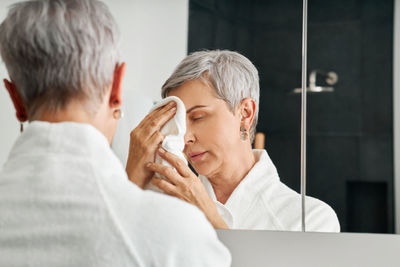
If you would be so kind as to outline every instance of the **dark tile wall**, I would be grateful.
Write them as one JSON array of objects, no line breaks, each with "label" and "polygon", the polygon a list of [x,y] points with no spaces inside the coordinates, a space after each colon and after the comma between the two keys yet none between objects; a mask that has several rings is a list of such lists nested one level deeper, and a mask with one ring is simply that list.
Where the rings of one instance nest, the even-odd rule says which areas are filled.
[{"label": "dark tile wall", "polygon": [[[394,232],[393,201],[393,164],[392,99],[393,0],[326,0],[309,2],[308,53],[308,73],[312,70],[335,71],[339,77],[334,93],[308,94],[307,194],[322,199],[333,207],[338,215],[343,231]],[[249,58],[259,70],[261,91],[258,131],[266,132],[266,147],[280,174],[281,180],[299,192],[300,160],[300,95],[290,94],[291,90],[301,85],[301,53],[302,1],[286,0],[275,1],[247,0],[189,0],[189,33],[188,48],[189,52],[205,49],[229,49],[237,51]],[[356,218],[368,218],[372,218],[370,225],[363,224]],[[365,212],[369,209],[363,203],[374,206],[370,214]],[[384,201],[385,212],[377,212]]]}]

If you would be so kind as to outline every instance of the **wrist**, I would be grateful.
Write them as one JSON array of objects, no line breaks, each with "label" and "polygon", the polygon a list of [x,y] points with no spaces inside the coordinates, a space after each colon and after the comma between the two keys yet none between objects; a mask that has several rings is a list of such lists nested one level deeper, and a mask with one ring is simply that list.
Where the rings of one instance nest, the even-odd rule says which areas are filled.
[{"label": "wrist", "polygon": [[140,177],[144,177],[142,175],[138,174],[139,173],[132,171],[128,171],[130,170],[126,169],[127,175],[129,180],[134,183],[139,187],[142,189],[144,189],[145,185],[145,179],[141,179]]}]

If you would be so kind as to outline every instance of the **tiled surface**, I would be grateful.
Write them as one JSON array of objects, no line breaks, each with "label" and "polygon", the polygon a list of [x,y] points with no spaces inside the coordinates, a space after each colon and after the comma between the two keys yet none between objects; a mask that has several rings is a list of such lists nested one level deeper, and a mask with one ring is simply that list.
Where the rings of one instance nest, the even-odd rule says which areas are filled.
[{"label": "tiled surface", "polygon": [[265,147],[271,159],[275,165],[278,171],[281,181],[290,187],[300,193],[300,182],[298,178],[300,174],[300,141],[297,135],[268,134],[268,131],[266,135]]},{"label": "tiled surface", "polygon": [[348,203],[347,210],[347,226],[349,231],[356,232],[362,232],[377,233],[388,232],[391,226],[389,222],[389,218],[388,214],[390,209],[389,209],[387,200],[388,196],[388,183],[383,182],[348,181],[346,186],[347,192],[347,199]]}]

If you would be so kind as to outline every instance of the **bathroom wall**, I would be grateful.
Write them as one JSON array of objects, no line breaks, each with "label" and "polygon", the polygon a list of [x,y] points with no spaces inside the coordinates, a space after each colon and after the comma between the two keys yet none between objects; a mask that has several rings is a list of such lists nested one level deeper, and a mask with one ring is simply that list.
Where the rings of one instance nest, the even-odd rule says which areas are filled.
[{"label": "bathroom wall", "polygon": [[[3,84],[3,79],[6,78],[8,79],[8,75],[3,62],[1,60],[0,67],[0,76],[1,80],[0,87],[0,124],[1,122],[0,131],[0,165],[3,164],[16,138],[19,134],[19,125],[16,119],[15,114],[12,103],[5,88]],[[7,13],[7,7],[12,3],[17,1],[4,0],[0,2],[0,20],[2,21],[5,17]]]},{"label": "bathroom wall", "polygon": [[[160,89],[162,84],[177,64],[187,54],[187,34],[188,0],[149,0],[145,1],[139,0],[105,0],[120,27],[121,35],[121,60],[127,62],[127,70],[124,82],[124,99],[123,108],[126,116],[121,120],[115,141],[113,145],[121,160],[125,162],[129,140],[129,131],[140,121],[150,108],[154,101],[160,99]],[[2,84],[0,84],[0,120],[1,124],[0,141],[0,166],[4,163],[11,148],[19,133],[19,124],[16,120],[11,102]],[[0,0],[0,21],[5,18],[9,5],[16,2],[16,0]],[[3,63],[0,62],[0,78],[8,77]]]},{"label": "bathroom wall", "polygon": [[[390,233],[394,231],[393,192],[393,85],[392,81],[393,35],[393,0],[332,0],[309,2],[308,53],[308,70],[335,71],[339,77],[334,93],[308,94],[307,194],[322,199],[333,207],[339,218],[343,231],[364,232],[381,232]],[[282,181],[299,192],[300,170],[300,95],[292,94],[292,90],[301,85],[301,43],[302,1],[283,0],[279,1],[251,1],[191,0],[189,6],[189,52],[207,48],[231,49],[240,52],[252,60],[260,72],[261,98],[258,131],[266,132],[266,148],[277,167]],[[324,84],[320,78],[317,83]]]}]

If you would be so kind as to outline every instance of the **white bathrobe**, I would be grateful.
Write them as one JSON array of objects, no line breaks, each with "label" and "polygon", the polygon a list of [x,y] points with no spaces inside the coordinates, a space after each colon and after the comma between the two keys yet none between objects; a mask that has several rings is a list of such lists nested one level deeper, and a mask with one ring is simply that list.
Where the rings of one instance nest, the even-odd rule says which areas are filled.
[{"label": "white bathrobe", "polygon": [[32,122],[19,138],[14,146],[6,163],[0,171],[0,266],[82,266],[86,267],[95,266],[163,266],[229,266],[231,260],[229,252],[217,238],[215,231],[202,213],[195,207],[177,199],[149,191],[143,191],[129,181],[122,165],[112,152],[106,139],[98,130],[88,124]]},{"label": "white bathrobe", "polygon": [[[227,201],[224,205],[217,200],[213,189],[207,178],[203,176],[199,176],[208,193],[216,203],[219,213],[231,229],[255,229],[293,231],[301,231],[301,195],[288,187],[280,181],[277,171],[274,165],[265,150],[253,150],[256,159],[256,163],[246,176],[235,189]],[[330,206],[320,200],[310,197],[306,197],[306,231],[317,232],[340,232],[340,226],[336,214]]]}]

